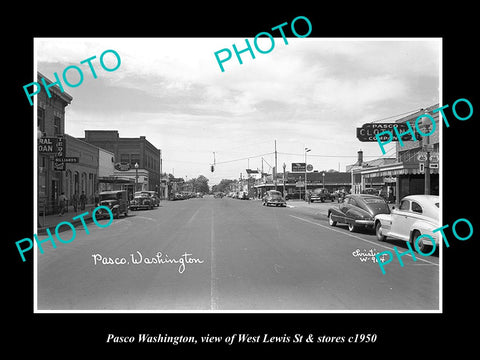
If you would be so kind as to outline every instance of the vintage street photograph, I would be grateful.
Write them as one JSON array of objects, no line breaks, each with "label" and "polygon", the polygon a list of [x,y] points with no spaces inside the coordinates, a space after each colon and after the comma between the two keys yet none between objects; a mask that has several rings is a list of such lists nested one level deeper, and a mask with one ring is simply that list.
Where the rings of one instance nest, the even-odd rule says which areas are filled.
[{"label": "vintage street photograph", "polygon": [[34,312],[45,312],[339,312],[442,312],[442,238],[435,230],[442,225],[442,113],[442,38],[332,38],[300,37],[285,30],[286,39],[274,33],[256,38],[60,38],[34,37],[35,68],[31,83],[25,90],[25,106],[33,106],[35,128],[34,181],[35,206],[34,227],[38,238],[34,247]]}]

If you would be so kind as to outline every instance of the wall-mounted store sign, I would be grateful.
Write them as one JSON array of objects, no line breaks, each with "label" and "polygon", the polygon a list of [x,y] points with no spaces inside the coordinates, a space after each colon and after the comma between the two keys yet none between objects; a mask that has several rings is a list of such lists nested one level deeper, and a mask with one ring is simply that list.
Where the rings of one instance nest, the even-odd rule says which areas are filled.
[{"label": "wall-mounted store sign", "polygon": [[115,169],[119,171],[127,171],[131,169],[131,167],[130,163],[116,163],[114,166]]},{"label": "wall-mounted store sign", "polygon": [[[362,127],[356,129],[357,134],[357,138],[362,142],[377,142],[377,139],[375,135],[380,133],[384,131],[391,131],[393,135],[392,141],[399,141],[394,131],[393,133],[393,129],[395,126],[400,134],[408,130],[408,126],[404,123],[367,123],[362,125]],[[407,141],[412,140],[411,134],[406,134],[402,137],[402,141]],[[382,135],[380,138],[381,141],[385,141],[389,139],[389,135]]]},{"label": "wall-mounted store sign", "polygon": [[38,139],[38,152],[44,154],[53,154],[55,151],[56,137],[43,137]]},{"label": "wall-mounted store sign", "polygon": [[65,166],[65,162],[61,161],[65,158],[66,147],[65,149],[65,138],[62,136],[58,136],[56,139],[54,149],[54,170],[57,171],[65,171],[66,167]]}]

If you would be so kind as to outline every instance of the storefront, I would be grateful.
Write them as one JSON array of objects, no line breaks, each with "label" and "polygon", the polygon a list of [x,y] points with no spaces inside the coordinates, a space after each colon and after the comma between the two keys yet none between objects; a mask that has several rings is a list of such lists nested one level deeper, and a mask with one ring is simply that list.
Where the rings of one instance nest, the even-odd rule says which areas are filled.
[{"label": "storefront", "polygon": [[[388,199],[392,194],[396,203],[402,198],[408,195],[421,194],[425,194],[425,171],[420,169],[419,165],[398,162],[396,163],[377,167],[354,170],[355,173],[360,175],[362,192],[371,187],[379,190],[379,194]],[[437,164],[435,168],[430,168],[430,194],[435,195],[439,195],[439,170]],[[367,186],[367,184],[375,184],[375,186]]]},{"label": "storefront", "polygon": [[351,186],[351,173],[347,172],[339,172],[335,171],[329,172],[325,171],[319,172],[316,171],[312,172],[307,172],[307,183],[305,187],[305,173],[299,172],[285,172],[285,180],[281,173],[275,184],[271,175],[263,179],[258,179],[253,186],[255,190],[254,194],[258,197],[263,197],[268,190],[275,190],[275,189],[291,199],[296,199],[304,198],[305,192],[305,188],[309,191],[319,188],[324,188],[331,192],[338,190],[342,190],[349,191]]}]

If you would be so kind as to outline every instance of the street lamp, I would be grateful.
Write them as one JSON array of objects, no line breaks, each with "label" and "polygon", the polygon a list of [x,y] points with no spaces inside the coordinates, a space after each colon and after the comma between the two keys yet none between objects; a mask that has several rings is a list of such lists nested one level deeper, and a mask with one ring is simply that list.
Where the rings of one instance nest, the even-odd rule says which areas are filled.
[{"label": "street lamp", "polygon": [[325,171],[323,171],[322,174],[322,179],[323,177],[322,181],[323,189],[325,188]]},{"label": "street lamp", "polygon": [[309,152],[312,150],[306,147],[305,148],[305,154],[304,152],[305,158],[305,190],[305,201],[307,201],[307,152]]},{"label": "street lamp", "polygon": [[135,168],[135,191],[133,192],[137,192],[138,190],[138,172],[139,164],[136,162],[134,166]]}]

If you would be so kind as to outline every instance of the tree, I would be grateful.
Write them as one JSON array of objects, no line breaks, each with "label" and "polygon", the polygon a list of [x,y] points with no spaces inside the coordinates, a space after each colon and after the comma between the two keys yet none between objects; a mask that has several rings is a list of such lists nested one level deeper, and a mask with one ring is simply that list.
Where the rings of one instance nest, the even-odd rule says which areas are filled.
[{"label": "tree", "polygon": [[237,182],[234,180],[226,179],[222,179],[219,184],[215,185],[214,186],[214,192],[224,192],[224,193],[229,191],[229,188],[230,184]]},{"label": "tree", "polygon": [[193,191],[195,192],[208,193],[209,193],[208,177],[207,179],[204,175],[200,175],[196,178],[195,178],[188,180],[188,183],[190,183]]}]

